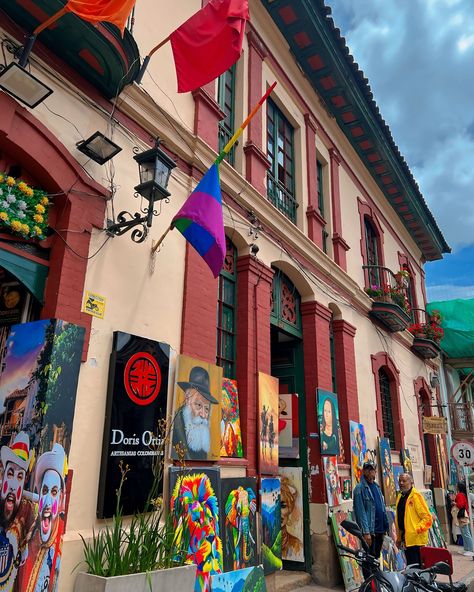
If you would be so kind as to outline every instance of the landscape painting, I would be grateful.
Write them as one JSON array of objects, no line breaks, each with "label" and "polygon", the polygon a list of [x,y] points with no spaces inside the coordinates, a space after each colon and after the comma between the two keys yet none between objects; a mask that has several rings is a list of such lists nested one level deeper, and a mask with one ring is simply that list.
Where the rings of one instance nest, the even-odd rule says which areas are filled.
[{"label": "landscape painting", "polygon": [[280,497],[281,487],[280,478],[262,478],[261,483],[261,504],[262,526],[262,559],[265,575],[269,574],[282,569],[282,543],[281,520],[281,502]]},{"label": "landscape painting", "polygon": [[211,592],[266,592],[266,586],[264,572],[262,566],[256,566],[233,571],[226,573],[215,575],[211,577]]},{"label": "landscape painting", "polygon": [[278,379],[259,371],[258,378],[258,404],[259,456],[259,465],[261,473],[271,475],[278,475],[279,442],[278,425],[279,413],[278,409],[279,397],[278,393],[279,389],[279,383]]}]

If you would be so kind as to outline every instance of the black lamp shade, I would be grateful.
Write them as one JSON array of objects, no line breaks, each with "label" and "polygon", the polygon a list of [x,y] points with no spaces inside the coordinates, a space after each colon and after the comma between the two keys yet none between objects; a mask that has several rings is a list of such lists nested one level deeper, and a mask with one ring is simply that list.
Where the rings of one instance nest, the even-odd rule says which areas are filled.
[{"label": "black lamp shade", "polygon": [[89,138],[77,144],[77,149],[81,152],[86,155],[99,164],[103,164],[112,158],[122,150],[122,148],[113,142],[98,131]]},{"label": "black lamp shade", "polygon": [[134,158],[137,162],[139,166],[140,184],[135,187],[135,191],[151,202],[169,197],[170,193],[167,190],[171,170],[177,165],[164,151],[160,149],[158,143],[155,147],[142,153],[135,155]]},{"label": "black lamp shade", "polygon": [[50,95],[54,91],[41,81],[13,61],[10,65],[0,72],[0,88],[5,91],[30,108],[34,108]]}]

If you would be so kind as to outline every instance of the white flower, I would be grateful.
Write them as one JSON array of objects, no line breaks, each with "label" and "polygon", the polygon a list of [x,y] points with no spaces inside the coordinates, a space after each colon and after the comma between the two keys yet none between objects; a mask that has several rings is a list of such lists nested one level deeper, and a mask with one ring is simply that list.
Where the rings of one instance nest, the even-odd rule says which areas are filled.
[{"label": "white flower", "polygon": [[9,203],[14,203],[16,202],[16,198],[13,194],[9,193],[6,199]]},{"label": "white flower", "polygon": [[3,190],[1,188],[0,190],[0,196],[4,195],[3,194]]},{"label": "white flower", "polygon": [[18,211],[17,216],[18,218],[22,219],[26,217],[25,213],[22,211]]},{"label": "white flower", "polygon": [[18,200],[17,207],[21,210],[25,210],[27,207],[27,205],[25,201],[21,200],[19,202]]},{"label": "white flower", "polygon": [[2,209],[8,209],[10,204],[5,200],[2,200],[2,202],[0,202],[0,205]]}]

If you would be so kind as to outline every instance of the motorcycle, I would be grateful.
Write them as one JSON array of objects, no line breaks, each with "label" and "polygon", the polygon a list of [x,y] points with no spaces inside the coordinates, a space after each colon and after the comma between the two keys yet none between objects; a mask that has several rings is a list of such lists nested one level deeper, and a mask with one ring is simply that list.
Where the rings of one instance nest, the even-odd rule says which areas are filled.
[{"label": "motorcycle", "polygon": [[429,568],[422,569],[417,567],[409,566],[402,572],[392,572],[382,571],[379,560],[369,554],[369,548],[357,523],[345,519],[340,525],[351,534],[360,540],[362,549],[355,550],[340,544],[336,545],[345,555],[356,560],[363,569],[370,574],[360,587],[359,592],[467,592],[467,586],[462,582],[441,583],[436,581],[436,575],[451,575],[451,570],[448,564],[440,561]]}]

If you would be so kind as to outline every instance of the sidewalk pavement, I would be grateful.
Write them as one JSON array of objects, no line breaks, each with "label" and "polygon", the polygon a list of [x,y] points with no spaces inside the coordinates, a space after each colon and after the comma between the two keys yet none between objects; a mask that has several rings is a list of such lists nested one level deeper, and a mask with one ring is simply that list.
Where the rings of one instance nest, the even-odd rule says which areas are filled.
[{"label": "sidewalk pavement", "polygon": [[[277,583],[276,588],[278,592],[293,592],[294,589],[298,592],[344,592],[343,585],[333,588],[328,588],[308,582],[310,578],[309,573],[302,576],[302,572],[284,572],[277,573]],[[468,587],[468,592],[474,592],[474,561],[472,557],[466,557],[462,555],[463,548],[453,545],[448,546],[453,558],[453,581],[464,581]],[[438,581],[449,581],[449,578],[445,576],[438,576]],[[307,579],[304,579],[305,575]]]}]

